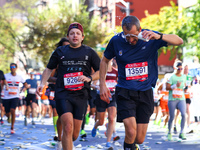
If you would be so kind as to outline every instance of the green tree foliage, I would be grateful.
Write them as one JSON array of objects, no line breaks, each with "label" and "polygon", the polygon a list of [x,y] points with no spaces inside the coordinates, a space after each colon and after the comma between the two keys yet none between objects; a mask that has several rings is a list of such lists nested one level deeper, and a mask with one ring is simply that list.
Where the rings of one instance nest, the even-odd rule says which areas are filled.
[{"label": "green tree foliage", "polygon": [[[2,39],[1,37],[0,42],[2,46],[2,50],[7,49],[12,55],[12,57],[16,55],[19,50],[23,55],[23,60],[20,56],[19,58],[23,65],[26,70],[28,70],[27,61],[28,63],[28,58],[41,58],[42,62],[46,65],[48,61],[51,54],[55,48],[55,44],[63,37],[66,37],[67,33],[67,29],[72,22],[79,22],[83,25],[85,38],[83,44],[93,47],[98,43],[102,41],[104,37],[104,32],[100,25],[101,22],[96,18],[89,18],[89,12],[86,11],[86,7],[82,3],[74,9],[71,2],[68,0],[59,0],[58,3],[54,4],[54,7],[48,6],[40,5],[37,0],[25,1],[27,0],[16,0],[11,3],[7,4],[2,10],[0,14],[0,35],[7,35]],[[22,17],[17,19],[16,15],[17,14]]]},{"label": "green tree foliage", "polygon": [[194,48],[196,48],[196,50],[192,52],[188,52],[187,55],[192,56],[197,56],[200,60],[200,50],[199,52],[200,46],[200,0],[198,0],[197,4],[194,5],[184,10],[185,14],[187,14],[189,21],[188,19],[188,23],[186,27],[185,27],[186,29],[185,34],[187,34],[188,41],[189,41],[187,46],[185,47],[189,49]]},{"label": "green tree foliage", "polygon": [[178,46],[172,46],[167,48],[163,48],[159,50],[159,53],[163,52],[166,53],[166,51],[170,49],[171,51],[171,58],[172,58],[177,54],[179,54],[179,60],[182,55],[182,47],[186,45],[188,40],[186,31],[186,27],[188,20],[189,19],[185,16],[187,15],[181,11],[178,11],[178,7],[171,1],[171,6],[166,6],[161,8],[158,14],[149,14],[148,11],[145,11],[146,17],[142,19],[141,20],[141,27],[145,29],[145,28],[158,31],[165,34],[176,34],[180,36],[183,40],[184,41],[184,45]]}]

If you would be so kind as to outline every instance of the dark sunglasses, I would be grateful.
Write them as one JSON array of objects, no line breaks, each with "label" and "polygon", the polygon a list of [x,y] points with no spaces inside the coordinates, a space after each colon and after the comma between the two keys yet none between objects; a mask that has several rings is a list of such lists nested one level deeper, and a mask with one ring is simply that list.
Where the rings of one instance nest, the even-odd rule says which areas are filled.
[{"label": "dark sunglasses", "polygon": [[177,68],[177,70],[183,70],[183,68]]},{"label": "dark sunglasses", "polygon": [[10,69],[16,68],[16,66],[10,66]]}]

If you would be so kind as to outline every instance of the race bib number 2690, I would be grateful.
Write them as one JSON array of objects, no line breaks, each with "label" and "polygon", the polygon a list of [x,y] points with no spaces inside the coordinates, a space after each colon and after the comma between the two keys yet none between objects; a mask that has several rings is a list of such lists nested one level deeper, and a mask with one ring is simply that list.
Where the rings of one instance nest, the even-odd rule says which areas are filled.
[{"label": "race bib number 2690", "polygon": [[139,62],[141,63],[136,63],[128,64],[125,66],[126,80],[130,80],[145,81],[148,77],[148,62]]}]

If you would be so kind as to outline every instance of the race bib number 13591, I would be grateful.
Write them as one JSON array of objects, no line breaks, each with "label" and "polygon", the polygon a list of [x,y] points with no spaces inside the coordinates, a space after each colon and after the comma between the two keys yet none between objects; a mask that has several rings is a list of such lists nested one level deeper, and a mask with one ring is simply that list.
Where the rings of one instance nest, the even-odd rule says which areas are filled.
[{"label": "race bib number 13591", "polygon": [[125,66],[126,80],[130,80],[145,81],[148,77],[148,62],[139,62],[141,63],[136,63],[128,64]]}]

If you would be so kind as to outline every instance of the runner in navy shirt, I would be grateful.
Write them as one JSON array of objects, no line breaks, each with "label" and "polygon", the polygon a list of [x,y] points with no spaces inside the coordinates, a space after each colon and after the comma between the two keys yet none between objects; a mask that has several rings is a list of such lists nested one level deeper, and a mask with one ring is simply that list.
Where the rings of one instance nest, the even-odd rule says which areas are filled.
[{"label": "runner in navy shirt", "polygon": [[[118,68],[118,82],[115,95],[116,95],[117,105],[117,122],[123,122],[125,126],[125,132],[124,149],[131,150],[135,149],[135,143],[141,144],[144,141],[150,117],[153,112],[154,105],[152,89],[155,85],[158,77],[157,61],[158,53],[158,49],[169,44],[174,45],[180,45],[184,42],[181,38],[176,35],[169,35],[150,30],[142,30],[138,18],[134,16],[126,16],[122,22],[122,26],[123,32],[116,35],[111,39],[104,53],[104,56],[101,62],[100,67],[100,95],[101,99],[109,103],[109,97],[111,97],[110,91],[106,86],[105,77],[107,69],[108,63],[113,57],[116,57]],[[142,31],[142,38],[150,40],[147,42],[139,39],[138,35]]]},{"label": "runner in navy shirt", "polygon": [[[79,134],[80,129],[84,115],[84,113],[87,108],[87,102],[89,98],[90,81],[99,79],[99,71],[100,59],[96,52],[91,48],[87,46],[82,44],[84,38],[82,25],[79,23],[73,23],[69,26],[67,35],[70,45],[62,46],[59,47],[53,52],[46,69],[44,71],[42,77],[41,84],[38,88],[37,93],[41,92],[43,87],[51,74],[52,70],[58,67],[57,72],[57,78],[56,83],[55,96],[56,106],[58,114],[61,119],[63,130],[62,142],[63,150],[67,149],[71,150],[73,146],[72,140],[76,140]],[[95,73],[90,76],[91,68],[95,69]]]}]

